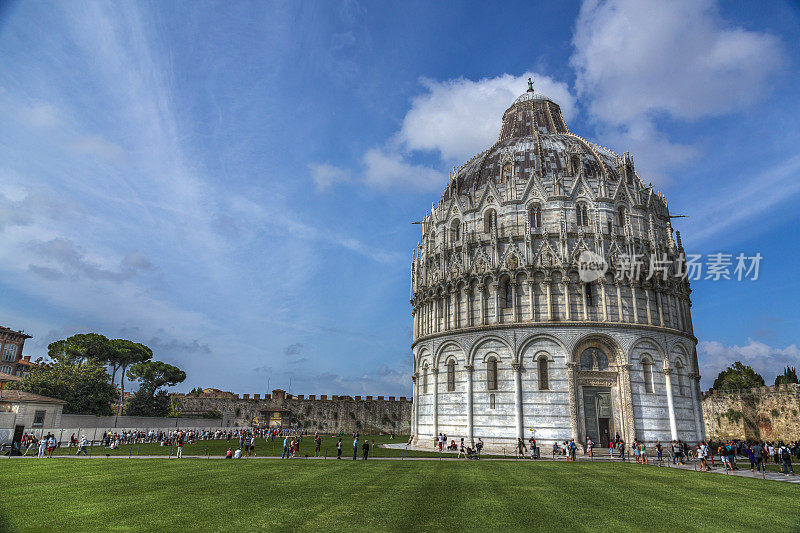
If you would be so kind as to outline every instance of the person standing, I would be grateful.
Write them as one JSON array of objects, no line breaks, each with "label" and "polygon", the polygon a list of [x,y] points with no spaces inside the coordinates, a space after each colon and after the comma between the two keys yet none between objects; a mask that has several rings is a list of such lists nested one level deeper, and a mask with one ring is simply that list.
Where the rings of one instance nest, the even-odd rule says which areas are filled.
[{"label": "person standing", "polygon": [[757,441],[751,448],[753,456],[753,461],[756,472],[763,472],[763,445]]},{"label": "person standing", "polygon": [[40,439],[39,444],[37,458],[44,458],[46,453],[47,442],[47,438],[44,436]]},{"label": "person standing", "polygon": [[657,453],[657,459],[659,463],[661,463],[663,458],[663,447],[660,442],[661,441],[657,441],[656,445],[655,445]]},{"label": "person standing", "polygon": [[365,438],[362,446],[363,452],[363,460],[367,460],[370,447],[370,445],[369,440]]},{"label": "person standing", "polygon": [[288,436],[285,436],[283,443],[282,456],[281,454],[281,459],[288,458],[289,451],[288,449],[289,445],[289,441]]},{"label": "person standing", "polygon": [[180,459],[182,456],[184,442],[184,438],[183,433],[179,433],[177,439],[177,449],[176,458]]},{"label": "person standing", "polygon": [[337,459],[341,459],[342,449],[342,441],[341,437],[338,438],[337,447]]},{"label": "person standing", "polygon": [[354,436],[353,447],[353,460],[357,460],[358,444],[358,436]]}]

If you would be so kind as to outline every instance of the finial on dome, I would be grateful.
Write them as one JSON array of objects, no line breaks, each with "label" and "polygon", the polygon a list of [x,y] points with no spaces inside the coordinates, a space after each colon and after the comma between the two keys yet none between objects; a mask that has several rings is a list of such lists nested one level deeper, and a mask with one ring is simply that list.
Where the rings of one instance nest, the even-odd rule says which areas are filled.
[{"label": "finial on dome", "polygon": [[533,82],[531,78],[529,76],[528,81],[528,88],[527,92],[534,92],[533,86]]}]

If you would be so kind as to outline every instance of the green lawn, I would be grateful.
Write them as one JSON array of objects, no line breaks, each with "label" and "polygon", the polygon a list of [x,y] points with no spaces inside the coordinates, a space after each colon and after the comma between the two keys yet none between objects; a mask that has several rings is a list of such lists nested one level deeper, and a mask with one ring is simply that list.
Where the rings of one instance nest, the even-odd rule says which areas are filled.
[{"label": "green lawn", "polygon": [[791,531],[800,527],[798,486],[785,483],[617,463],[378,461],[277,461],[69,459],[0,459],[0,529],[11,531],[255,531],[427,531],[636,530],[661,531],[706,530]]}]

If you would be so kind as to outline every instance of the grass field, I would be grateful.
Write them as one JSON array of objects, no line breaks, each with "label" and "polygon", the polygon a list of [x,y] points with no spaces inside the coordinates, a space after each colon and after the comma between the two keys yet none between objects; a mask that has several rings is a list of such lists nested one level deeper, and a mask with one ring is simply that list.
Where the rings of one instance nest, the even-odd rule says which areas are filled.
[{"label": "grass field", "polygon": [[259,530],[282,531],[439,531],[624,530],[672,531],[731,530],[788,531],[800,528],[797,486],[784,483],[616,463],[381,461],[293,461],[123,460],[25,460],[0,460],[0,523],[4,531],[246,531]]}]

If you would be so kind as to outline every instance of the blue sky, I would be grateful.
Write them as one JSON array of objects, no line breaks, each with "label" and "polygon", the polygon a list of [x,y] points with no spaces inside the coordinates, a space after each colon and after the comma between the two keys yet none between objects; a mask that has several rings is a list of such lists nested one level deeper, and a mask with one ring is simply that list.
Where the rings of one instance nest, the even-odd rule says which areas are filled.
[{"label": "blue sky", "polygon": [[668,196],[671,212],[692,215],[675,223],[689,252],[763,254],[758,281],[693,282],[693,313],[705,388],[727,362],[743,358],[771,380],[783,364],[800,364],[798,302],[800,147],[800,13],[795,2],[619,2],[430,3],[304,2],[212,3],[11,2],[0,8],[0,315],[1,324],[33,334],[25,352],[37,358],[51,341],[84,330],[148,343],[159,358],[185,367],[189,376],[182,390],[198,385],[251,393],[290,387],[294,393],[410,394],[410,315],[408,302],[410,254],[419,237],[415,221],[437,200],[450,168],[492,144],[503,112],[535,74],[537,87],[562,105],[571,130],[620,152],[632,151],[640,174]]}]

